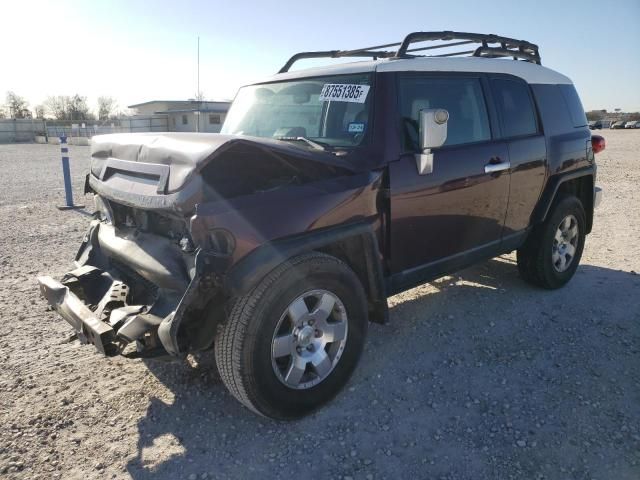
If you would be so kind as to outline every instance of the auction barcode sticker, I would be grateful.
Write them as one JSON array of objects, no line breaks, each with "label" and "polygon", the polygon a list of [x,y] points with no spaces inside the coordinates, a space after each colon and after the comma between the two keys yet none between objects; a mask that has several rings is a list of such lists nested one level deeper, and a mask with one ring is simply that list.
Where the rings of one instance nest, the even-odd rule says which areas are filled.
[{"label": "auction barcode sticker", "polygon": [[337,101],[359,103],[364,103],[368,94],[370,86],[368,85],[346,84],[325,84],[322,89],[319,98],[320,101]]}]

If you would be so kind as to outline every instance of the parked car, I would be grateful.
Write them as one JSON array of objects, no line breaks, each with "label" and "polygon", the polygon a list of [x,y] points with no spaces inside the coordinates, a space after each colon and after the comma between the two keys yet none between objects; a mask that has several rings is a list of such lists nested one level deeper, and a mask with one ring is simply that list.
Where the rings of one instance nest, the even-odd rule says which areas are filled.
[{"label": "parked car", "polygon": [[611,129],[624,129],[625,127],[626,121],[622,120],[618,121],[617,121],[611,125]]},{"label": "parked car", "polygon": [[[388,323],[387,297],[481,261],[516,250],[518,270],[527,283],[547,289],[562,288],[575,274],[603,191],[596,187],[595,154],[605,148],[604,138],[590,135],[581,101],[570,79],[542,65],[536,44],[492,35],[447,32],[414,32],[389,51],[376,47],[353,51],[305,52],[294,55],[277,75],[239,89],[220,134],[174,133],[118,134],[93,137],[86,192],[95,194],[96,213],[78,251],[74,268],[60,279],[39,277],[42,295],[77,332],[77,337],[105,354],[182,359],[189,353],[213,348],[222,380],[235,397],[254,412],[283,420],[303,416],[329,401],[346,384],[362,353],[369,322]],[[480,44],[471,58],[417,57],[413,45],[435,40]],[[322,57],[374,57],[366,61],[289,72],[296,60]]]},{"label": "parked car", "polygon": [[611,126],[612,122],[608,120],[596,120],[598,121],[589,122],[588,127],[593,130],[596,129],[609,129]]},{"label": "parked car", "polygon": [[640,121],[627,121],[625,124],[624,128],[627,129],[631,129],[640,128]]}]

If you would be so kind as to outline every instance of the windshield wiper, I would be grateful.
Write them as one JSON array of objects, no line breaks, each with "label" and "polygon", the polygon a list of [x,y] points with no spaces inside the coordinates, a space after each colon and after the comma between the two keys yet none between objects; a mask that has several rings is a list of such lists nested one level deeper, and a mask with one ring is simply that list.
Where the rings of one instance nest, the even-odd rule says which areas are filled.
[{"label": "windshield wiper", "polygon": [[306,143],[315,149],[325,151],[331,149],[331,145],[321,142],[313,141],[306,137],[300,136],[290,137],[286,136],[277,137],[277,140],[286,141],[301,141]]}]

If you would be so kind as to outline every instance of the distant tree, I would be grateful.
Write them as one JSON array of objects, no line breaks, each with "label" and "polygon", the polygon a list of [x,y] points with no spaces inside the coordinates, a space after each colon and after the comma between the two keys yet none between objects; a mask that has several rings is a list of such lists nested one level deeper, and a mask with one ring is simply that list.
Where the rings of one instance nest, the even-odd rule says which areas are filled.
[{"label": "distant tree", "polygon": [[95,118],[91,113],[88,106],[87,102],[87,98],[79,95],[80,94],[76,94],[70,98],[69,103],[69,120],[76,121],[80,121],[91,120]]},{"label": "distant tree", "polygon": [[28,107],[28,103],[24,97],[22,97],[11,91],[6,92],[6,106],[9,112],[9,117],[18,119],[25,118],[31,118],[31,113]]},{"label": "distant tree", "polygon": [[34,107],[35,118],[40,119],[44,119],[45,115],[45,107],[42,103]]},{"label": "distant tree", "polygon": [[85,121],[95,119],[94,115],[90,111],[86,97],[76,94],[72,96],[51,96],[47,98],[44,105],[47,113],[58,120],[75,121]]},{"label": "distant tree", "polygon": [[606,116],[607,112],[606,110],[593,110],[585,113],[588,120],[589,121],[595,121],[603,119]]},{"label": "distant tree", "polygon": [[117,108],[117,104],[116,100],[112,97],[106,96],[100,96],[97,101],[98,103],[98,120],[107,120],[115,114]]},{"label": "distant tree", "polygon": [[46,113],[51,116],[58,120],[68,120],[69,114],[69,105],[70,97],[66,96],[48,96],[44,103]]}]

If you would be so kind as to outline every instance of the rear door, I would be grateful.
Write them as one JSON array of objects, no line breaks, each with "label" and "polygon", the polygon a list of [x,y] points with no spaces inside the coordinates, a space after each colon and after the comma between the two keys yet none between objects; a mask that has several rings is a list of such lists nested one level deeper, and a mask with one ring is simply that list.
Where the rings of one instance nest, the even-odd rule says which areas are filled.
[{"label": "rear door", "polygon": [[504,234],[505,239],[520,232],[529,226],[532,212],[542,192],[547,170],[547,160],[546,141],[539,122],[529,85],[524,80],[510,76],[492,76],[490,80],[492,95],[496,106],[503,138],[508,146],[511,169],[510,192],[509,204],[506,216]]},{"label": "rear door", "polygon": [[[401,74],[398,80],[399,104],[406,155],[389,165],[391,206],[390,237],[390,267],[393,274],[432,266],[437,270],[438,264],[451,267],[471,251],[486,251],[499,248],[509,195],[509,158],[506,143],[494,140],[487,103],[484,96],[486,83],[480,76],[458,75],[446,76],[430,73]],[[428,108],[445,108],[449,113],[448,136],[444,146],[434,151],[433,172],[426,175],[418,175],[414,154],[418,149],[417,137],[419,111]]]}]

